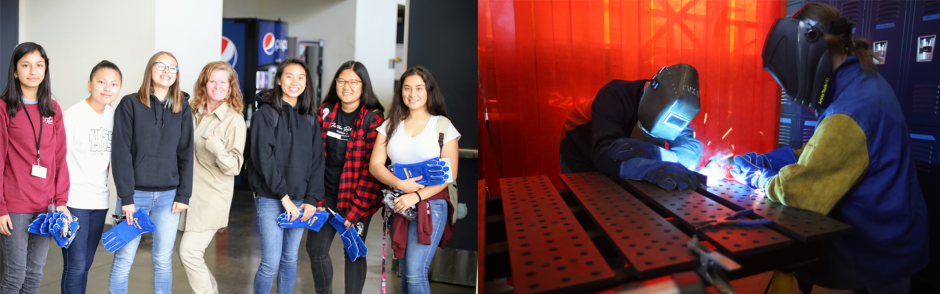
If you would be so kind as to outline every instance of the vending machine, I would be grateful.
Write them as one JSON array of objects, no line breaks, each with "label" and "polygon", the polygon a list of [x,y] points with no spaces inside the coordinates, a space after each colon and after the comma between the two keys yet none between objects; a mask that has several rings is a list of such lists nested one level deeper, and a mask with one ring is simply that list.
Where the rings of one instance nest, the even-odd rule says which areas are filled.
[{"label": "vending machine", "polygon": [[[257,107],[256,101],[258,93],[266,89],[271,89],[277,83],[273,81],[278,65],[287,58],[287,22],[265,20],[254,18],[224,18],[223,23],[222,49],[221,59],[232,65],[238,75],[245,106],[243,113],[249,129],[252,116]],[[242,175],[235,177],[235,186],[246,187],[247,180],[242,181]]]},{"label": "vending machine", "polygon": [[224,18],[223,23],[222,50],[222,60],[230,63],[238,74],[245,104],[245,117],[249,124],[251,115],[257,106],[255,102],[257,94],[263,90],[273,88],[274,84],[273,79],[278,65],[287,58],[287,35],[288,27],[286,22],[265,20],[254,18]]}]

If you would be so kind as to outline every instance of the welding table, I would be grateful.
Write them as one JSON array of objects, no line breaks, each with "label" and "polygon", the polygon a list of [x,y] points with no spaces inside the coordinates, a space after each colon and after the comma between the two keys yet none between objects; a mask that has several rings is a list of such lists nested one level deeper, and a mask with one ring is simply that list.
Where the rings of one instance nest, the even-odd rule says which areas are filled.
[{"label": "welding table", "polygon": [[[719,252],[741,264],[741,270],[728,273],[727,278],[732,280],[776,269],[790,270],[812,263],[818,256],[819,241],[849,232],[852,226],[812,212],[782,205],[757,196],[750,188],[730,181],[724,181],[712,187],[695,191],[667,191],[647,182],[613,179],[599,173],[560,174],[561,180],[568,189],[558,191],[547,176],[538,176],[500,179],[501,197],[488,199],[487,211],[499,213],[500,209],[491,207],[501,205],[501,215],[487,216],[486,280],[510,277],[516,293],[581,293],[606,290],[622,284],[695,269],[700,261],[685,247],[692,234],[714,246]],[[691,223],[722,219],[745,208],[754,210],[750,217],[756,219],[764,218],[774,220],[771,225],[747,227],[722,227],[716,230],[696,231]]]}]

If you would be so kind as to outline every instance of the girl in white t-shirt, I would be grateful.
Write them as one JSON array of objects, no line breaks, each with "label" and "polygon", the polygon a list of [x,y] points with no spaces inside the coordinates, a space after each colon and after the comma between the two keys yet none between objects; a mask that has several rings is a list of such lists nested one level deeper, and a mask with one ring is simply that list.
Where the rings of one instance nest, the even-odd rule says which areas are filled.
[{"label": "girl in white t-shirt", "polygon": [[397,87],[387,119],[377,130],[378,134],[370,162],[370,173],[380,181],[405,193],[395,200],[395,211],[400,212],[416,204],[419,213],[414,222],[401,217],[396,217],[393,225],[392,246],[402,272],[402,294],[430,293],[427,272],[437,247],[446,245],[453,232],[451,217],[454,210],[449,200],[447,185],[425,186],[416,183],[420,177],[403,180],[399,179],[384,166],[386,159],[390,158],[393,163],[410,164],[437,158],[449,158],[452,164],[453,176],[457,177],[458,141],[460,135],[451,123],[448,127],[443,147],[439,147],[437,127],[440,116],[447,116],[443,96],[430,72],[422,66],[416,66],[405,71],[401,78],[401,84]]},{"label": "girl in white t-shirt", "polygon": [[62,249],[64,263],[61,286],[61,293],[85,293],[88,274],[101,238],[105,220],[109,206],[108,172],[111,156],[111,135],[113,126],[114,110],[109,104],[115,100],[120,91],[122,83],[122,75],[118,67],[112,62],[105,60],[99,63],[92,69],[88,83],[89,97],[75,104],[64,112],[67,147],[66,161],[69,167],[70,190],[67,206],[72,215],[80,220],[81,226],[70,246]]}]

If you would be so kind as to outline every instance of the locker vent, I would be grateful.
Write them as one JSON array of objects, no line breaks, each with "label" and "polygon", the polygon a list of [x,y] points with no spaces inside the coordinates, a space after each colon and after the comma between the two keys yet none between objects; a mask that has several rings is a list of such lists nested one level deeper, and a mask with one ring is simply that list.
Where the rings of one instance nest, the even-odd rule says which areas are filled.
[{"label": "locker vent", "polygon": [[888,20],[897,19],[899,15],[900,5],[899,1],[878,1],[878,12],[877,16],[876,21],[881,21]]},{"label": "locker vent", "polygon": [[854,0],[848,1],[842,3],[840,10],[841,16],[850,18],[857,27],[858,23],[859,5],[859,0]]},{"label": "locker vent", "polygon": [[926,15],[937,13],[940,13],[940,0],[927,0],[923,2],[923,14]]},{"label": "locker vent", "polygon": [[914,86],[911,108],[911,113],[934,115],[938,114],[938,108],[940,108],[940,85],[934,84],[918,84]]},{"label": "locker vent", "polygon": [[930,166],[939,163],[934,158],[934,146],[932,146],[931,141],[920,140],[911,138],[911,147],[912,157],[915,163],[916,168],[919,172],[930,173]]}]

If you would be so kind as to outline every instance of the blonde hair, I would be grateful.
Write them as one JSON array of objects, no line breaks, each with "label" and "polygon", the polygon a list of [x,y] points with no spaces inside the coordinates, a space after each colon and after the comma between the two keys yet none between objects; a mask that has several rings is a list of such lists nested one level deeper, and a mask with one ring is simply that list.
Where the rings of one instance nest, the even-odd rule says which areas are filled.
[{"label": "blonde hair", "polygon": [[[145,71],[142,84],[137,94],[138,101],[147,107],[151,107],[150,102],[150,95],[153,93],[152,69],[157,58],[163,55],[168,55],[176,61],[179,62],[174,55],[165,51],[160,51],[153,55],[148,62]],[[180,72],[176,72],[176,81],[171,85],[167,94],[172,99],[172,113],[178,113],[182,110],[182,106],[185,102],[185,98],[180,88]]]},{"label": "blonde hair", "polygon": [[193,87],[194,95],[190,102],[192,113],[196,114],[197,110],[206,104],[208,97],[206,86],[212,73],[219,70],[225,71],[228,75],[229,89],[229,94],[223,101],[234,111],[241,114],[244,106],[237,73],[228,62],[219,61],[215,61],[207,64],[201,71]]}]

